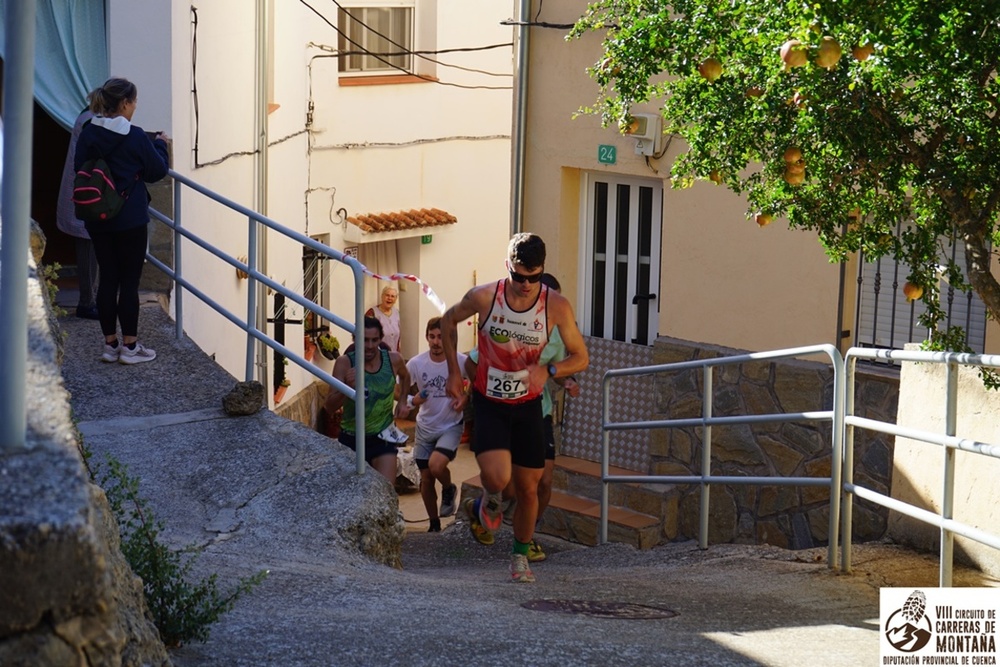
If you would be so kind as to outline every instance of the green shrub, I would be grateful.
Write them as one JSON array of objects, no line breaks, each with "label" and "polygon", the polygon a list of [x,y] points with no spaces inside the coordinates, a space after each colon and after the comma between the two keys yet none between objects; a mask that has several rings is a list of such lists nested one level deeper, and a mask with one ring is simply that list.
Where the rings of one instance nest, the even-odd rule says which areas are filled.
[{"label": "green shrub", "polygon": [[57,318],[65,316],[68,312],[57,304],[57,297],[59,289],[57,282],[61,268],[60,264],[55,262],[50,264],[39,264],[37,267],[37,274],[41,283],[45,289],[45,295],[51,308],[53,315]]},{"label": "green shrub", "polygon": [[195,561],[196,551],[191,547],[175,553],[159,541],[164,523],[155,518],[146,500],[138,494],[139,479],[129,476],[125,465],[108,455],[106,473],[94,481],[103,487],[120,527],[122,552],[134,572],[142,579],[145,596],[161,639],[167,647],[176,647],[191,641],[205,642],[208,638],[210,626],[231,609],[242,595],[249,592],[266,577],[267,571],[263,570],[250,577],[240,579],[235,588],[224,594],[219,591],[215,574],[194,584],[189,581],[190,571]]}]

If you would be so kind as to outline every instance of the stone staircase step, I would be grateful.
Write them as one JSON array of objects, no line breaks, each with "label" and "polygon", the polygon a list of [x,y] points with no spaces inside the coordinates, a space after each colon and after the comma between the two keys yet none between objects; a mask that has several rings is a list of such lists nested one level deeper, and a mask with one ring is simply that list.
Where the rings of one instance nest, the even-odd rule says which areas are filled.
[{"label": "stone staircase step", "polygon": [[[600,516],[600,502],[553,489],[549,506],[539,527],[539,532],[575,542],[592,546],[598,544],[598,539]],[[608,537],[609,541],[629,544],[640,549],[648,549],[658,544],[660,540],[660,521],[658,517],[639,513],[621,506],[609,505],[608,526]]]},{"label": "stone staircase step", "polygon": [[[642,514],[660,517],[668,517],[676,514],[677,493],[675,485],[628,483],[617,483],[609,486],[609,501],[612,506],[619,506]],[[558,455],[555,460],[555,469],[553,477],[553,488],[573,495],[600,500],[602,485],[600,481],[601,463],[563,455]],[[613,475],[642,475],[646,472],[609,465],[609,472]]]}]

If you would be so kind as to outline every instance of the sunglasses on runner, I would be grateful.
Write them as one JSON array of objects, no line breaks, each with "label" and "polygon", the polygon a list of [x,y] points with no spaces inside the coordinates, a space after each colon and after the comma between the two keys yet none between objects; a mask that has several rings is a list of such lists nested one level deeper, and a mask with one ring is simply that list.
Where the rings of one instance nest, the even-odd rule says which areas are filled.
[{"label": "sunglasses on runner", "polygon": [[538,283],[541,279],[543,271],[536,274],[528,275],[517,273],[508,266],[508,270],[511,280],[517,283],[524,283],[526,282],[530,284]]}]

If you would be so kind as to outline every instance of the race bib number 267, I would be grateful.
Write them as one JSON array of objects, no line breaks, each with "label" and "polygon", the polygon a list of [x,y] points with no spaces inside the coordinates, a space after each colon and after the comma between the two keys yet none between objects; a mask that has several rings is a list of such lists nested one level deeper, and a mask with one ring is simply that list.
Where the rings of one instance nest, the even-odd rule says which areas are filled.
[{"label": "race bib number 267", "polygon": [[528,392],[527,380],[528,376],[528,370],[514,371],[504,371],[490,367],[488,371],[487,386],[487,397],[504,400],[516,399],[525,396]]}]

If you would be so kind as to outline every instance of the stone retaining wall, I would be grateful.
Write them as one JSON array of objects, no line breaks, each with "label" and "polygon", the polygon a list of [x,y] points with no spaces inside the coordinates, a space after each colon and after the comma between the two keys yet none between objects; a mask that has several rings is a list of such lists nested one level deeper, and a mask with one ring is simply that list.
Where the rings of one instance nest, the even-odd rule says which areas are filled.
[{"label": "stone retaining wall", "polygon": [[55,340],[50,328],[49,310],[33,265],[28,283],[28,353],[26,378],[27,430],[25,448],[0,454],[0,666],[66,665],[112,666],[165,665],[171,664],[143,600],[141,582],[131,571],[119,549],[118,528],[101,489],[90,483],[76,444],[76,432],[70,414],[68,395],[62,383]]},{"label": "stone retaining wall", "polygon": [[[710,543],[766,543],[787,548],[808,548],[828,542],[829,492],[827,487],[803,487],[732,485],[711,487]],[[732,476],[830,476],[832,440],[829,421],[712,427],[713,474]],[[833,372],[826,362],[783,360],[717,368],[713,377],[715,416],[832,410]],[[601,379],[606,368],[661,364],[741,354],[746,352],[660,337],[651,348],[589,340],[593,368],[581,377],[585,392],[591,393],[584,403],[575,398],[567,403],[563,454],[599,461],[601,429]],[[611,385],[612,420],[639,420],[699,418],[702,410],[702,369],[630,379],[623,391],[615,384]],[[702,448],[702,428],[649,430],[644,437],[621,438],[612,433],[611,463],[651,475],[700,475]],[[859,366],[855,414],[895,423],[899,386],[897,374]],[[860,431],[855,440],[855,478],[858,483],[888,494],[893,456],[892,437]],[[680,508],[675,522],[664,516],[664,538],[696,539],[698,534],[699,487],[691,485],[649,487],[658,489]],[[853,539],[861,541],[881,538],[886,531],[887,511],[864,501],[855,503]],[[629,348],[638,348],[631,359]]]}]

